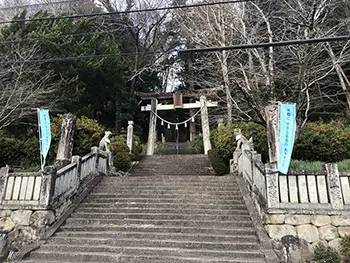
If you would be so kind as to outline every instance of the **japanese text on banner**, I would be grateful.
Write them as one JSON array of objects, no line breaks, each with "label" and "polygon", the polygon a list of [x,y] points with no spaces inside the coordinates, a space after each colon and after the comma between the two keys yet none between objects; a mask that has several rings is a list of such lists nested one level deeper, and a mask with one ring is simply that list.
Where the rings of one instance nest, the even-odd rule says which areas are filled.
[{"label": "japanese text on banner", "polygon": [[296,104],[280,104],[280,130],[279,142],[278,165],[278,171],[287,175],[291,159],[293,149],[296,130]]},{"label": "japanese text on banner", "polygon": [[51,139],[50,119],[48,110],[37,110],[39,111],[39,115],[40,135],[41,146],[42,164],[42,170],[45,165],[47,155],[50,147]]}]

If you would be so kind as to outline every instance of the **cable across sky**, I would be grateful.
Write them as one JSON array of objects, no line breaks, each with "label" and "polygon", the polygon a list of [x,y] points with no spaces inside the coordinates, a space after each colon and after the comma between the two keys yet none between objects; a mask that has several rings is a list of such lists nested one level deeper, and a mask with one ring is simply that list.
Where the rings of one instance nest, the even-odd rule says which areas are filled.
[{"label": "cable across sky", "polygon": [[[350,40],[350,34],[345,36],[338,36],[318,38],[309,39],[301,40],[292,40],[276,42],[268,43],[270,42],[251,44],[247,44],[228,46],[224,46],[205,48],[199,48],[178,50],[172,49],[167,51],[155,52],[141,52],[127,53],[105,54],[91,55],[77,56],[45,59],[29,60],[25,63],[46,63],[62,61],[80,60],[93,59],[99,59],[111,57],[124,57],[129,56],[148,55],[152,55],[156,54],[163,53],[162,55],[168,54],[173,52],[186,53],[205,52],[209,52],[229,50],[247,49],[256,48],[263,48],[283,46],[292,45],[299,45],[317,43],[327,42],[344,41]],[[18,63],[18,61],[7,61],[5,62],[1,62],[0,64]]]},{"label": "cable across sky", "polygon": [[181,9],[212,6],[237,3],[252,2],[255,0],[232,0],[230,1],[213,2],[196,4],[187,5],[183,5],[163,7],[155,8],[150,8],[133,10],[121,11],[110,12],[96,13],[84,14],[70,15],[54,17],[34,18],[25,19],[11,20],[1,21],[0,24],[7,24],[23,22],[40,21],[50,21],[66,19],[72,19],[81,18],[96,17],[113,15],[117,15],[135,13],[162,11]]}]

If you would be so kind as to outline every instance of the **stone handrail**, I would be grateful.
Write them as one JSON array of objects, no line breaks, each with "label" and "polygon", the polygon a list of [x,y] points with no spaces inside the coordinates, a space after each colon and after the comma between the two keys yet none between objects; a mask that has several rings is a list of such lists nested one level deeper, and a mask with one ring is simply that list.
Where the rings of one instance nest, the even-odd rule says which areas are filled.
[{"label": "stone handrail", "polygon": [[100,150],[96,147],[92,147],[92,152],[82,158],[78,156],[74,156],[71,163],[57,171],[55,167],[46,167],[43,172],[31,173],[8,173],[0,174],[0,209],[29,209],[38,210],[56,206],[62,203],[78,192],[80,187],[86,183],[91,177],[100,174],[107,174],[108,170],[108,153]]},{"label": "stone handrail", "polygon": [[280,212],[293,210],[298,211],[341,211],[350,208],[350,173],[339,173],[337,164],[325,164],[326,169],[319,171],[296,171],[292,170],[286,175],[278,173],[276,163],[270,163],[264,164],[261,162],[260,155],[253,151],[243,150],[237,150],[234,154],[234,159],[232,160],[233,166],[232,170],[236,170],[241,177],[246,181],[254,199],[255,197],[266,209]]}]

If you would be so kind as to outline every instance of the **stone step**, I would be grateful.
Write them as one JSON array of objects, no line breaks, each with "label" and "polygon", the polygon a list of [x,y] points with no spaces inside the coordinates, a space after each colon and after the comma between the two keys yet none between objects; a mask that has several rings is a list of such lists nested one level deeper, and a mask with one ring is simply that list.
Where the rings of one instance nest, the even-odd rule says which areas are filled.
[{"label": "stone step", "polygon": [[101,192],[107,188],[99,186],[92,191],[91,196],[98,195],[102,197],[117,197],[124,194],[141,195],[151,195],[149,194],[158,195],[168,195],[172,194],[181,195],[187,194],[196,195],[208,195],[233,196],[241,196],[239,189],[233,190],[207,190],[191,189],[197,193],[189,193],[188,189],[183,187],[178,189],[166,189],[160,188],[146,189],[148,190],[142,189],[135,189],[129,188],[125,190],[112,188],[116,191],[113,193],[107,193]]},{"label": "stone step", "polygon": [[218,200],[214,198],[208,199],[197,199],[181,198],[175,199],[177,198],[137,198],[133,197],[127,198],[122,198],[108,199],[87,197],[87,199],[83,202],[86,203],[103,203],[107,204],[116,203],[114,204],[121,203],[136,203],[143,204],[148,203],[146,204],[153,203],[153,204],[160,203],[172,203],[177,204],[181,202],[185,204],[210,205],[218,204],[219,205],[227,205],[244,204],[244,202],[242,198],[235,200]]},{"label": "stone step", "polygon": [[[199,185],[197,186],[192,185],[188,186],[194,191],[199,192],[206,192],[227,191],[236,193],[240,193],[240,191],[237,187],[229,185],[230,186],[214,186]],[[139,184],[141,185],[137,185],[137,190],[142,191],[149,191],[158,190],[174,192],[180,191],[184,191],[186,188],[185,189],[183,185],[161,185],[157,186],[151,185],[145,185]],[[131,190],[135,190],[135,184],[132,184],[128,185],[120,186],[115,185],[117,186],[112,185],[112,187],[118,187],[115,192],[122,192]],[[102,188],[110,186],[111,185],[105,184],[103,185],[101,184],[94,189]]]},{"label": "stone step", "polygon": [[45,248],[51,246],[58,246],[62,245],[67,246],[91,246],[118,247],[122,248],[127,247],[140,247],[163,248],[193,249],[204,249],[221,251],[222,250],[226,251],[249,250],[259,250],[259,245],[255,242],[239,242],[235,241],[231,242],[200,241],[174,240],[173,241],[169,235],[168,239],[115,239],[103,237],[99,238],[90,238],[88,239],[84,237],[83,238],[75,237],[54,237],[48,242],[41,247]]},{"label": "stone step", "polygon": [[202,225],[198,226],[185,226],[155,225],[151,224],[147,223],[141,224],[119,224],[121,225],[113,224],[91,224],[87,225],[77,224],[66,224],[61,227],[61,231],[80,232],[100,233],[111,232],[129,232],[152,233],[162,233],[171,234],[175,233],[180,234],[216,235],[241,236],[255,236],[256,234],[254,228],[250,226],[246,227],[241,227],[234,224],[230,227],[226,228],[222,227],[223,228],[217,227],[213,228],[212,226],[207,227]]},{"label": "stone step", "polygon": [[[92,246],[86,245],[72,245],[74,246],[66,245],[52,245],[46,244],[39,251],[32,253],[32,257],[42,259],[42,255],[46,254],[43,252],[49,252],[50,258],[46,258],[49,260],[53,258],[58,259],[54,255],[59,252],[63,252],[67,259],[69,259],[74,256],[77,261],[90,260],[92,259],[76,257],[77,253],[84,253],[88,254],[95,253],[100,253],[101,257],[103,254],[124,255],[129,255],[150,256],[154,255],[161,256],[179,257],[196,258],[210,257],[221,258],[228,258],[244,259],[248,260],[253,259],[264,259],[264,257],[259,250],[223,250],[191,249],[156,247],[121,247],[115,246],[93,245]],[[100,262],[106,262],[103,257],[100,258]],[[98,259],[95,257],[94,261]],[[61,256],[60,259],[64,259]]]},{"label": "stone step", "polygon": [[[262,259],[256,258],[248,260],[244,258],[230,258],[228,257],[214,258],[206,257],[208,258],[198,257],[185,257],[180,255],[171,257],[167,256],[149,255],[126,255],[110,253],[90,252],[76,252],[68,254],[64,252],[59,251],[51,253],[47,251],[44,251],[39,254],[33,255],[37,259],[33,260],[25,261],[28,263],[83,263],[81,262],[100,263],[102,262],[107,263],[175,263],[267,263]],[[53,258],[59,261],[52,261]]]},{"label": "stone step", "polygon": [[190,178],[186,177],[176,176],[168,176],[164,175],[166,176],[157,176],[149,178],[145,177],[144,178],[128,177],[105,177],[103,181],[100,182],[102,183],[119,181],[124,182],[132,181],[137,182],[143,182],[151,184],[152,183],[156,183],[160,181],[163,183],[174,182],[179,181],[177,182],[182,182],[187,183],[185,182],[202,183],[211,183],[209,182],[219,183],[224,181],[227,182],[232,182],[232,184],[237,185],[235,181],[233,176],[229,175],[225,176],[214,176],[216,175],[208,176],[200,176],[202,175],[191,176]]},{"label": "stone step", "polygon": [[187,210],[201,209],[216,210],[214,209],[225,210],[233,210],[231,211],[240,210],[245,210],[246,208],[244,203],[237,203],[222,204],[224,205],[219,204],[197,203],[196,204],[190,203],[185,203],[163,202],[162,200],[159,202],[150,203],[145,200],[141,200],[140,202],[128,202],[128,200],[119,200],[118,202],[112,203],[101,203],[92,201],[83,203],[78,207],[83,208],[99,208],[103,209],[107,208],[116,209],[118,208],[123,209],[178,209],[189,209]]},{"label": "stone step", "polygon": [[90,225],[107,224],[119,226],[127,226],[138,225],[142,228],[142,225],[163,226],[167,226],[196,227],[204,227],[202,228],[210,227],[214,229],[219,228],[225,228],[227,229],[239,227],[253,227],[252,221],[244,219],[231,221],[220,221],[189,219],[146,219],[131,219],[127,218],[123,219],[118,219],[90,218],[77,218],[73,216],[67,219],[67,224],[72,225]]},{"label": "stone step", "polygon": [[243,235],[231,235],[203,234],[195,233],[193,234],[175,233],[168,234],[170,233],[138,232],[121,232],[123,231],[115,232],[104,231],[98,232],[76,232],[66,231],[62,230],[62,231],[56,233],[54,237],[75,238],[81,238],[90,239],[99,238],[105,238],[118,240],[119,239],[143,239],[160,240],[169,239],[178,241],[201,242],[228,242],[247,243],[251,243],[258,242],[257,236],[252,233],[251,234],[243,233]]},{"label": "stone step", "polygon": [[[121,208],[113,208],[107,209],[108,213],[123,214],[121,215],[138,213],[139,214],[158,214],[156,213],[172,214],[177,213],[175,214],[194,215],[245,215],[249,216],[247,209],[241,205],[240,209],[183,209],[179,208],[175,209],[154,207],[156,208],[134,207],[129,207],[125,209]],[[91,206],[84,207],[80,206],[76,211],[78,213],[102,213],[106,212],[105,207],[89,207]]]},{"label": "stone step", "polygon": [[[212,187],[210,188],[220,187],[228,183],[232,187],[238,189],[237,185],[226,180],[224,181],[212,180],[210,176],[206,177],[211,179],[206,181],[202,180],[203,181],[197,180],[193,181],[189,180],[173,180],[165,178],[163,178],[160,176],[151,177],[144,177],[147,178],[155,178],[151,182],[150,180],[142,181],[143,177],[128,177],[119,179],[109,180],[103,180],[98,186],[119,186],[123,188],[126,187],[136,186],[149,187],[169,187],[173,186],[177,188],[178,187],[183,187],[187,186],[187,187],[191,186],[199,188],[204,187]],[[201,177],[205,179],[205,176]],[[192,177],[187,177],[190,178]]]},{"label": "stone step", "polygon": [[149,221],[150,220],[156,220],[158,219],[175,221],[180,220],[185,220],[208,221],[229,221],[233,222],[250,221],[250,217],[248,214],[242,215],[218,215],[196,214],[184,214],[176,213],[178,214],[155,213],[113,213],[109,212],[101,213],[103,212],[98,213],[94,213],[88,212],[89,213],[81,212],[76,212],[71,215],[71,218],[97,219],[125,220],[128,219],[132,220],[135,219],[140,219]]},{"label": "stone step", "polygon": [[216,198],[220,201],[227,200],[231,200],[233,199],[238,200],[242,200],[242,196],[237,193],[229,193],[213,192],[191,193],[186,192],[180,193],[162,193],[162,191],[151,191],[147,193],[144,193],[136,191],[130,192],[132,191],[121,193],[109,193],[107,194],[103,192],[103,189],[95,189],[92,194],[88,197],[90,200],[95,199],[110,199],[113,203],[113,200],[117,200],[123,198],[131,198],[135,196],[138,198],[151,199],[180,199],[178,200],[185,199],[199,199],[204,200]]}]

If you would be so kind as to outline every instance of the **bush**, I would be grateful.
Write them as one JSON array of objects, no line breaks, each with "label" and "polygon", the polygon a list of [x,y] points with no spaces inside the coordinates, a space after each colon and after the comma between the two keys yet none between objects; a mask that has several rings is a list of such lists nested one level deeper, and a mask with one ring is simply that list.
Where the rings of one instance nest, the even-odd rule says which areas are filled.
[{"label": "bush", "polygon": [[[73,153],[75,155],[83,156],[90,152],[92,146],[99,146],[99,142],[102,138],[104,134],[105,128],[101,125],[95,120],[83,116],[78,118],[76,122],[76,128],[74,136]],[[62,115],[59,115],[51,120],[51,127],[52,137],[51,149],[55,154],[57,151],[58,144],[60,137],[60,132],[62,121]]]},{"label": "bush", "polygon": [[314,161],[335,162],[350,158],[350,126],[346,125],[339,121],[331,121],[330,123],[318,122],[310,122],[305,125],[296,143],[293,155],[293,159]]},{"label": "bush", "polygon": [[229,173],[229,169],[228,165],[226,165],[218,149],[212,149],[208,151],[208,157],[213,168],[216,174],[220,176],[223,175],[227,174]]},{"label": "bush", "polygon": [[17,139],[13,138],[9,138],[4,136],[0,136],[0,167],[2,167],[6,165],[14,166],[18,166],[20,165],[23,158],[22,148],[23,142]]},{"label": "bush", "polygon": [[[137,161],[141,159],[141,157],[143,150],[142,144],[140,139],[138,136],[134,135],[133,138],[133,147],[132,151],[131,156],[132,161]],[[111,138],[111,142],[120,142],[126,145],[127,145],[127,135],[120,135]]]},{"label": "bush", "polygon": [[344,257],[345,261],[343,262],[348,263],[350,263],[350,236],[345,236],[341,238],[340,245],[340,252]]},{"label": "bush", "polygon": [[336,249],[333,248],[325,245],[321,243],[319,243],[315,248],[315,259],[317,263],[339,263],[341,262],[341,258],[339,254]]},{"label": "bush", "polygon": [[126,143],[124,143],[119,141],[115,141],[110,143],[110,149],[113,155],[114,159],[114,166],[119,170],[123,171],[127,171],[130,169],[132,162],[130,155],[130,150]]},{"label": "bush", "polygon": [[195,139],[191,143],[190,141],[190,146],[191,152],[198,154],[203,154],[204,152],[203,136],[201,135],[197,135]]},{"label": "bush", "polygon": [[40,165],[40,147],[39,138],[37,137],[32,136],[23,142],[22,147],[22,151],[21,166],[26,167],[32,167]]},{"label": "bush", "polygon": [[[40,166],[40,146],[38,136],[32,136],[26,139],[21,140],[11,137],[7,137],[0,132],[0,166],[3,166],[7,164],[13,167],[29,167]],[[83,116],[77,120],[74,138],[73,154],[83,156],[90,152],[91,147],[98,146],[99,142],[103,136],[104,128],[96,121]],[[51,164],[54,160],[56,156],[58,144],[60,137],[60,131],[62,120],[62,115],[59,115],[51,119],[51,129],[52,139],[49,153],[46,161],[46,165]]]},{"label": "bush", "polygon": [[291,160],[290,166],[289,169],[292,170],[298,170],[298,171],[302,170],[313,171],[318,171],[326,169],[323,162],[315,161],[305,161],[295,160]]},{"label": "bush", "polygon": [[230,160],[237,145],[234,133],[234,129],[238,128],[241,129],[243,135],[248,139],[251,137],[253,137],[254,148],[257,152],[262,154],[263,161],[268,161],[268,149],[266,128],[261,125],[253,123],[248,123],[238,122],[236,123],[230,123],[224,126],[218,128],[212,131],[210,137],[211,142],[213,147],[218,149],[224,160],[228,166]]}]

